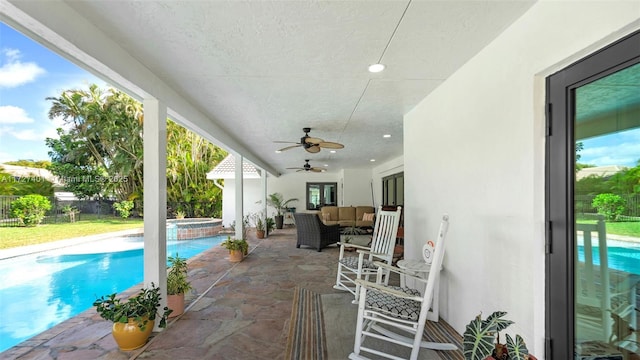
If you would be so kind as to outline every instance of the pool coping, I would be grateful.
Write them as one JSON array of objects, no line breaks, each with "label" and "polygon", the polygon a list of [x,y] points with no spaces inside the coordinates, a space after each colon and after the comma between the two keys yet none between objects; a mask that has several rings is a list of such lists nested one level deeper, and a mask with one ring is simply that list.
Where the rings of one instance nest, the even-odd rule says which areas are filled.
[{"label": "pool coping", "polygon": [[141,227],[139,228],[131,229],[79,237],[55,241],[39,244],[23,246],[0,250],[0,260],[3,260],[26,255],[58,249],[73,246],[90,242],[97,241],[120,236],[129,236],[142,234],[145,228]]}]

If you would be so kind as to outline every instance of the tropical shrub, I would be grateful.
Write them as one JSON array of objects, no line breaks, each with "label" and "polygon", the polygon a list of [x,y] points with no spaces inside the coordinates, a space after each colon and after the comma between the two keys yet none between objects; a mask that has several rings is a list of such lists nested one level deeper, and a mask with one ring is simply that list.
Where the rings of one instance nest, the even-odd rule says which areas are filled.
[{"label": "tropical shrub", "polygon": [[604,216],[608,220],[614,220],[625,211],[625,203],[624,199],[620,196],[615,194],[609,193],[598,194],[592,201],[592,206],[596,208],[598,213]]},{"label": "tropical shrub", "polygon": [[126,201],[116,202],[113,205],[114,209],[118,212],[119,216],[125,219],[129,217],[131,211],[134,207],[134,205],[133,201]]},{"label": "tropical shrub", "polygon": [[40,224],[45,215],[46,211],[51,210],[51,203],[46,197],[36,194],[32,194],[23,196],[13,201],[10,208],[10,213],[13,218],[18,218],[23,226],[35,226]]}]

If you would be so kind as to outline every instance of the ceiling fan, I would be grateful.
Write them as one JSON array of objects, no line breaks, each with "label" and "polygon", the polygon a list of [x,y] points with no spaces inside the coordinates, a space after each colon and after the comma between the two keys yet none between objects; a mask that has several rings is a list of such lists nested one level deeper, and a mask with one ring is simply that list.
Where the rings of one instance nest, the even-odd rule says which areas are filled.
[{"label": "ceiling fan", "polygon": [[310,172],[308,171],[315,172],[324,172],[325,170],[326,169],[316,167],[312,167],[309,163],[310,160],[306,159],[304,164],[303,167],[299,167],[287,168],[288,169],[297,169],[297,172],[305,171],[306,172]]},{"label": "ceiling fan", "polygon": [[311,128],[307,127],[302,129],[306,136],[301,137],[300,142],[279,141],[275,141],[275,143],[292,143],[296,145],[287,146],[277,151],[285,151],[294,148],[299,147],[303,147],[307,152],[312,153],[318,153],[322,148],[335,149],[340,149],[344,148],[344,145],[334,142],[327,142],[322,139],[308,136],[308,134],[311,130]]}]

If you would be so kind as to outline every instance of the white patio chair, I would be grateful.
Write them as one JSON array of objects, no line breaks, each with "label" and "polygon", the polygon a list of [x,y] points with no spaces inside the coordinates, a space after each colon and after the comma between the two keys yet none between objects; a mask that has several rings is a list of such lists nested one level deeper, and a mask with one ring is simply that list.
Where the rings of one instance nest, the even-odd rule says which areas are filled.
[{"label": "white patio chair", "polygon": [[[375,283],[361,279],[356,281],[361,285],[354,347],[354,351],[349,355],[349,359],[368,359],[360,353],[368,353],[391,359],[406,359],[398,354],[391,354],[384,351],[390,351],[394,348],[381,346],[384,342],[400,345],[412,349],[409,359],[413,360],[417,359],[421,347],[438,350],[458,350],[457,346],[451,343],[441,343],[422,341],[425,324],[431,305],[434,300],[434,290],[439,278],[445,250],[445,242],[448,225],[448,216],[444,215],[439,230],[438,239],[427,279],[417,275],[413,272],[400,269],[381,263],[375,263],[379,266]],[[425,284],[425,290],[423,294],[418,290],[406,287],[387,286],[382,279],[384,270],[396,272],[417,284]],[[368,337],[372,338],[371,344],[364,345],[364,341]]]},{"label": "white patio chair", "polygon": [[[587,340],[597,340],[611,343],[624,340],[627,336],[627,326],[637,329],[636,306],[636,288],[639,279],[636,275],[615,270],[610,268],[608,262],[608,248],[606,232],[606,224],[603,217],[599,215],[596,224],[575,224],[576,235],[582,235],[584,255],[584,261],[578,261],[577,251],[575,256],[576,270],[576,337],[578,341]],[[597,234],[597,243],[593,238],[592,234]],[[614,319],[619,319],[617,324]],[[597,250],[598,256],[594,256]]]},{"label": "white patio chair", "polygon": [[[354,298],[353,303],[357,302],[360,285],[355,281],[364,278],[368,280],[370,275],[376,275],[378,267],[374,262],[379,261],[386,264],[391,265],[393,258],[393,253],[396,241],[398,227],[401,215],[401,208],[399,205],[395,211],[383,211],[381,205],[377,211],[371,243],[370,246],[363,246],[354,244],[339,242],[340,249],[335,289],[347,291],[353,294]],[[346,248],[352,248],[357,250],[357,256],[350,256],[344,253]],[[388,279],[384,275],[386,285]]]}]

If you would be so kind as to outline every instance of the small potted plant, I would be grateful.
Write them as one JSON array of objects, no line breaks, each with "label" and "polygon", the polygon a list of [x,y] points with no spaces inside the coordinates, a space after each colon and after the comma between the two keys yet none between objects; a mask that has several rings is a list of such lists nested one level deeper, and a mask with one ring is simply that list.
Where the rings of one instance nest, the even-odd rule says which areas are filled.
[{"label": "small potted plant", "polygon": [[255,226],[256,230],[256,237],[259,239],[263,239],[265,236],[266,229],[265,222],[261,213],[256,213],[258,214],[252,214],[251,217]]},{"label": "small potted plant", "polygon": [[242,261],[246,252],[248,252],[248,242],[244,239],[237,239],[229,237],[221,243],[221,247],[222,246],[229,250],[230,256],[229,258],[231,262],[238,262]]},{"label": "small potted plant", "polygon": [[116,297],[116,293],[100,297],[93,304],[97,312],[102,318],[113,322],[112,334],[120,349],[124,351],[130,351],[141,347],[145,344],[153,329],[156,318],[159,318],[159,327],[162,328],[166,327],[166,320],[172,311],[166,306],[161,313],[159,310],[160,305],[160,289],[152,283],[150,288],[142,288],[138,294],[125,300]]},{"label": "small potted plant", "polygon": [[514,339],[510,335],[506,334],[506,344],[500,344],[499,331],[503,330],[514,322],[503,318],[508,313],[501,311],[496,311],[483,320],[480,314],[467,325],[463,337],[463,342],[464,356],[466,360],[537,360],[534,356],[529,354],[528,350],[524,341],[520,335],[516,335]]},{"label": "small potted plant", "polygon": [[274,218],[275,218],[276,228],[281,230],[283,227],[284,216],[283,213],[287,209],[287,205],[290,203],[299,200],[296,198],[292,198],[285,201],[282,193],[273,193],[268,196],[267,200],[267,204],[271,206],[275,209],[277,214]]},{"label": "small potted plant", "polygon": [[276,224],[275,225],[275,220],[271,217],[267,217],[265,221],[265,225],[266,233],[267,237],[275,228]]},{"label": "small potted plant", "polygon": [[169,317],[175,317],[182,314],[184,312],[185,304],[185,293],[193,288],[187,278],[188,270],[188,266],[185,258],[180,257],[176,252],[176,257],[170,256],[168,258],[170,266],[167,276],[167,302],[168,308],[172,310],[172,311]]}]

